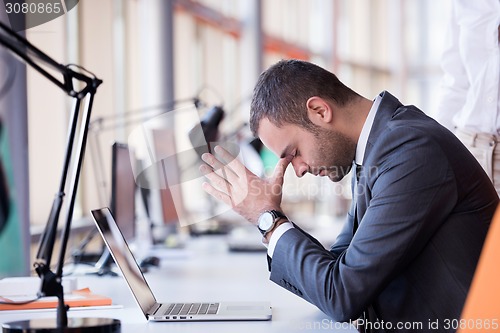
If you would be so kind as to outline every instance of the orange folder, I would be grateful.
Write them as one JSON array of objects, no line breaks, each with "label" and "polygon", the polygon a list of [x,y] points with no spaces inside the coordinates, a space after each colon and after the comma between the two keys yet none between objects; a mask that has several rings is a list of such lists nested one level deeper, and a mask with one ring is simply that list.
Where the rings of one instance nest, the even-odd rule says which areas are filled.
[{"label": "orange folder", "polygon": [[[69,294],[65,294],[64,298],[65,304],[70,307],[104,306],[113,304],[111,298],[105,296],[93,294],[88,288],[83,288],[85,289],[76,290]],[[42,309],[56,308],[58,303],[57,297],[43,297],[33,302],[20,305],[8,304],[0,304],[0,310],[19,310]],[[0,297],[3,302],[10,301],[6,298]]]}]

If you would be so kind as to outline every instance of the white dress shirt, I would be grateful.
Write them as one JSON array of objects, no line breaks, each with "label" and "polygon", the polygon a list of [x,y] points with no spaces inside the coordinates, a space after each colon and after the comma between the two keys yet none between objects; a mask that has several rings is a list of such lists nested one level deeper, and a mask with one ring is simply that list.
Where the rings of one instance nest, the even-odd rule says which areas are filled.
[{"label": "white dress shirt", "polygon": [[[374,101],[366,119],[359,137],[358,142],[356,148],[355,161],[357,165],[362,165],[365,151],[368,139],[373,123],[376,113],[380,104],[381,98],[379,94]],[[289,222],[284,222],[275,229],[271,235],[270,240],[269,238],[268,251],[267,249],[268,256],[272,258],[274,251],[278,241],[283,234],[290,229],[293,228],[293,224]]]},{"label": "white dress shirt", "polygon": [[441,61],[441,65],[444,72],[440,100],[438,106],[433,115],[435,119],[452,131],[456,128],[477,133],[500,134],[500,101],[499,96],[500,80],[500,56],[498,30],[500,22],[500,0],[453,0],[452,5],[444,50]]}]

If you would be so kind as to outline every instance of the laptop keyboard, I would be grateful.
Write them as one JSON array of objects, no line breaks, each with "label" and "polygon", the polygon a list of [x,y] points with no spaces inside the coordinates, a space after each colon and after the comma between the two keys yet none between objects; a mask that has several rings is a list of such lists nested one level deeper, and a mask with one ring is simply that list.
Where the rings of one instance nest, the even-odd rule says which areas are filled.
[{"label": "laptop keyboard", "polygon": [[217,314],[219,307],[219,303],[173,303],[169,304],[162,305],[157,314],[165,316],[173,316],[198,315],[213,314]]}]

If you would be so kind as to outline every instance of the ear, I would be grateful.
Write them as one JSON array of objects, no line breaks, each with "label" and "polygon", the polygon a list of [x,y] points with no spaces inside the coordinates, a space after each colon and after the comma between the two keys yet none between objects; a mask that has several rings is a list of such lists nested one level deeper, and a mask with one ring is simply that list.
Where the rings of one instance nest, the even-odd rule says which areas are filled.
[{"label": "ear", "polygon": [[323,127],[329,124],[333,121],[333,111],[330,105],[323,99],[317,96],[313,96],[308,99],[306,103],[307,110],[309,118],[315,125]]}]

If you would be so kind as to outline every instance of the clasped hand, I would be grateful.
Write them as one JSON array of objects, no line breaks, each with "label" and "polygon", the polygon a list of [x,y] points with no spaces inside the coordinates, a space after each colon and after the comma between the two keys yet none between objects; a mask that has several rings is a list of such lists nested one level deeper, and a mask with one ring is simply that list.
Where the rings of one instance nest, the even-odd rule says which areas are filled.
[{"label": "clasped hand", "polygon": [[202,155],[202,159],[206,164],[200,165],[200,171],[209,181],[202,184],[204,190],[218,200],[222,201],[229,206],[236,212],[252,223],[257,225],[257,219],[263,211],[272,209],[281,210],[282,190],[285,170],[291,160],[291,157],[281,158],[275,168],[273,176],[267,179],[262,179],[250,171],[235,157],[222,147],[216,146],[214,150],[216,155],[206,153]]}]

